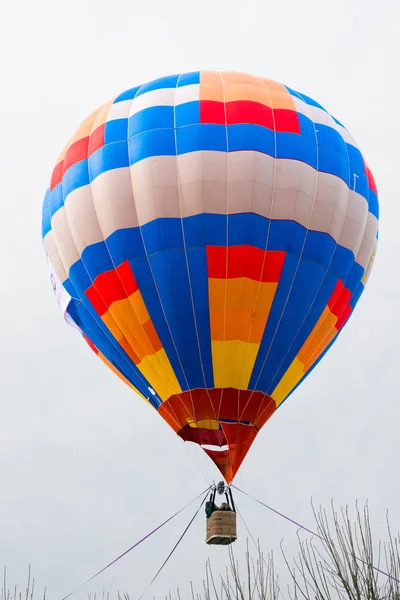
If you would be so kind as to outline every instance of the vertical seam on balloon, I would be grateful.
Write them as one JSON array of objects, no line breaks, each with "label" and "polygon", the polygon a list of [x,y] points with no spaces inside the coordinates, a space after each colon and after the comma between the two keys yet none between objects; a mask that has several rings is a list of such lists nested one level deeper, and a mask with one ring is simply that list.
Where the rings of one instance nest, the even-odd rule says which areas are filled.
[{"label": "vertical seam on balloon", "polygon": [[[301,330],[313,307],[316,301],[320,291],[326,279],[335,254],[336,248],[340,245],[331,235],[330,237],[335,240],[335,245],[332,251],[331,257],[326,269],[325,274],[317,291],[308,311],[299,327],[295,336],[290,346],[278,367],[277,368],[274,376],[271,380],[271,387],[275,380],[279,371],[290,352],[291,349],[295,343]],[[350,192],[351,194],[350,183],[350,159],[346,144],[345,143],[349,174],[349,182],[347,196],[347,205],[340,231],[337,237],[339,239],[344,226],[349,206]],[[332,326],[324,339],[325,340],[333,330],[335,326]],[[316,125],[319,125],[313,121],[315,130],[317,134]],[[321,324],[321,326],[326,322],[326,318]],[[311,221],[312,213],[311,211],[310,218],[310,223]],[[318,358],[319,354],[315,357]],[[278,381],[276,385],[278,385]]]},{"label": "vertical seam on balloon", "polygon": [[[291,295],[296,277],[299,269],[308,235],[308,228],[306,228],[306,232],[300,254],[295,271],[293,275],[290,287],[278,322],[273,335],[267,352],[261,367],[259,374],[255,383],[255,389],[258,384],[269,356],[278,331],[281,323]],[[317,165],[313,201],[308,222],[308,226],[310,223],[312,218],[313,210],[315,205],[318,186],[319,172],[319,155],[317,134],[314,121],[313,122],[316,145],[316,159]]]},{"label": "vertical seam on balloon", "polygon": [[[138,227],[142,242],[145,252],[148,265],[154,284],[155,289],[160,303],[160,305],[171,339],[182,373],[187,385],[191,400],[193,406],[193,401],[192,396],[179,354],[174,340],[170,326],[167,319],[165,311],[158,288],[151,264],[144,239],[141,227],[138,220]],[[130,174],[132,189],[133,198],[135,198],[134,189],[134,183],[132,174],[132,170],[130,167]],[[187,411],[187,407],[181,398],[179,393],[175,394]],[[135,99],[139,91],[142,89],[143,85],[138,88],[132,101]],[[129,152],[129,143],[128,145],[128,154]],[[191,415],[193,419],[195,415]],[[135,211],[136,209],[136,202],[135,204]]]},{"label": "vertical seam on balloon", "polygon": [[[175,161],[177,177],[178,196],[180,215],[181,227],[185,258],[192,309],[198,349],[200,362],[204,385],[215,419],[217,420],[214,407],[212,403],[210,393],[207,386],[201,349],[198,330],[195,308],[193,296],[192,283],[190,274],[190,270],[188,258],[185,232],[184,227],[182,211],[181,188],[181,183],[179,167],[177,130],[176,115],[176,95],[180,79],[183,75],[179,75],[176,84],[174,102],[174,129],[175,151]],[[196,422],[194,401],[192,400],[194,414]]]},{"label": "vertical seam on balloon", "polygon": [[[274,147],[274,166],[273,185],[272,190],[270,212],[268,220],[267,232],[262,265],[258,286],[252,312],[255,313],[261,287],[262,274],[264,269],[265,263],[267,260],[268,245],[272,220],[272,214],[274,205],[276,189],[277,169],[277,147],[276,124],[271,93],[265,81],[261,77],[259,79],[265,88],[269,98],[271,106],[271,110],[273,125]],[[242,417],[254,394],[255,389],[252,390],[246,403],[241,413],[240,417]],[[253,316],[248,337],[248,341],[250,339],[254,318]],[[265,326],[263,336],[268,323],[269,313],[267,319]],[[258,352],[260,351],[262,339],[261,339]],[[256,363],[257,356],[253,366],[253,370]],[[261,402],[260,404],[259,411],[261,410]]]}]

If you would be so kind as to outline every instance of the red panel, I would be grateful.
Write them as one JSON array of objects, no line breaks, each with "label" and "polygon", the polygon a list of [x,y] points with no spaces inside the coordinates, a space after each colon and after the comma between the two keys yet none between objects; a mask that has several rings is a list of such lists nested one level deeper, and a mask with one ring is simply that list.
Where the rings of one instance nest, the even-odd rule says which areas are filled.
[{"label": "red panel", "polygon": [[244,277],[263,282],[278,282],[281,274],[286,254],[284,251],[265,251],[255,247],[246,245],[239,246],[207,246],[207,254],[208,276],[212,278],[226,279]]},{"label": "red panel", "polygon": [[94,286],[93,285],[85,291],[85,294],[95,310],[100,317],[107,312],[107,307],[104,303],[102,299]]},{"label": "red panel", "polygon": [[217,451],[207,449],[203,448],[204,452],[208,455],[220,471],[225,479],[228,483],[232,481],[233,477],[233,473],[229,450]]},{"label": "red panel", "polygon": [[205,124],[221,124],[225,125],[225,104],[221,102],[213,101],[205,101],[201,100],[200,103],[200,123]]},{"label": "red panel", "polygon": [[369,188],[375,192],[376,194],[378,193],[376,183],[372,173],[367,165],[365,163],[365,174],[367,175],[369,186]]},{"label": "red panel", "polygon": [[198,421],[209,419],[256,422],[258,430],[261,426],[257,423],[264,419],[263,423],[268,419],[263,417],[264,412],[269,410],[274,411],[275,403],[269,396],[259,391],[241,390],[230,388],[220,389],[222,388],[206,389],[199,388],[194,390],[180,393],[172,396],[161,405],[158,410],[161,416],[166,419],[172,418],[180,423],[181,428],[186,427],[189,418]]},{"label": "red panel", "polygon": [[328,307],[332,310],[333,307],[339,297],[340,294],[344,287],[344,285],[341,279],[338,279],[337,283],[331,296],[328,302]]},{"label": "red panel", "polygon": [[138,290],[138,286],[131,268],[128,260],[115,269],[125,289],[127,297],[131,295]]},{"label": "red panel", "polygon": [[338,317],[342,315],[343,311],[348,304],[351,298],[351,293],[347,288],[343,288],[339,295],[339,296],[336,301],[332,307],[330,307],[331,313]]},{"label": "red panel", "polygon": [[136,291],[138,287],[128,261],[124,261],[117,269],[103,273],[97,276],[93,285],[86,290],[85,293],[99,315],[103,315],[113,302],[124,299]]},{"label": "red panel", "polygon": [[234,101],[226,103],[227,121],[227,125],[238,124],[256,124],[267,128],[273,130],[273,120],[272,109],[269,107],[257,102],[243,100],[245,101]]},{"label": "red panel", "polygon": [[65,155],[63,168],[64,172],[70,167],[75,164],[83,160],[87,159],[88,155],[88,151],[89,137],[84,137],[77,141],[72,144],[68,149]]},{"label": "red panel", "polygon": [[295,110],[279,109],[274,109],[275,131],[280,132],[286,132],[300,134],[300,125],[299,121],[298,114]]},{"label": "red panel", "polygon": [[232,471],[229,478],[225,477],[229,484],[236,474],[247,453],[251,446],[257,434],[257,430],[252,426],[239,423],[220,423],[224,432],[228,444]]},{"label": "red panel", "polygon": [[61,161],[61,162],[57,164],[53,171],[50,184],[50,191],[51,191],[61,182],[64,170],[63,167],[64,161]]},{"label": "red panel", "polygon": [[187,425],[178,432],[178,435],[185,441],[190,441],[202,445],[221,446],[226,445],[225,435],[222,430],[212,430],[201,428],[197,428],[191,427]]},{"label": "red panel", "polygon": [[104,136],[105,124],[103,124],[97,128],[92,132],[90,136],[88,150],[88,154],[90,155],[94,152],[100,148],[104,146]]},{"label": "red panel", "polygon": [[347,320],[351,314],[352,310],[351,306],[348,304],[344,309],[336,324],[336,329],[339,331],[344,325]]}]

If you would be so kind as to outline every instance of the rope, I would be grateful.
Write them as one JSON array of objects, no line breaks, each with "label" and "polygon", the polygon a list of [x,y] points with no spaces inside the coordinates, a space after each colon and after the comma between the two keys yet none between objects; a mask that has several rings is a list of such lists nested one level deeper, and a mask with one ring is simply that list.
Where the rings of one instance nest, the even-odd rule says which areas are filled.
[{"label": "rope", "polygon": [[147,592],[158,576],[167,563],[178,546],[189,529],[204,503],[208,495],[208,489],[201,503],[194,514],[185,528],[183,532],[174,546],[149,584],[138,599],[141,600],[146,592]]},{"label": "rope", "polygon": [[[234,485],[231,486],[241,493],[247,496],[276,514],[282,517],[295,525],[326,543],[326,541],[324,537],[299,523],[288,516],[282,513],[258,499],[252,496]],[[356,560],[373,569],[377,572],[400,584],[400,580],[395,577],[389,573],[373,565],[371,565],[363,559],[354,555],[355,560]]]},{"label": "rope", "polygon": [[[125,556],[135,548],[145,541],[152,535],[173,519],[184,510],[197,499],[205,493],[203,491],[184,506],[163,522],[128,549],[118,556],[95,574],[88,579],[78,587],[62,598],[62,600],[65,600],[71,596],[98,576]],[[206,491],[206,495],[202,503],[203,503],[208,494],[208,488]],[[197,511],[199,511],[200,507]]]}]

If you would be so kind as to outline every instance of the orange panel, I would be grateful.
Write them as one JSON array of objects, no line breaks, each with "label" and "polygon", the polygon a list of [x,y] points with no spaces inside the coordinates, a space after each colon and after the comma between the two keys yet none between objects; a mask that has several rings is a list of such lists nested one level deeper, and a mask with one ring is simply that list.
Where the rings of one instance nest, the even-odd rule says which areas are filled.
[{"label": "orange panel", "polygon": [[224,92],[223,88],[222,79],[219,73],[212,72],[202,71],[200,77],[200,101],[211,101],[224,102]]}]

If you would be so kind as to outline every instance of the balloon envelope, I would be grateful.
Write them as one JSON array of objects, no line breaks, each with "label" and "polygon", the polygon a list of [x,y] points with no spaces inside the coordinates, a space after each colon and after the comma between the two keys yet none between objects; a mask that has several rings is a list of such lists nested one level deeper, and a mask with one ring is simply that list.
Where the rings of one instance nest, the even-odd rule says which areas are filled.
[{"label": "balloon envelope", "polygon": [[314,100],[272,80],[239,73],[195,72],[161,78],[124,92],[89,116],[66,146],[55,167],[43,206],[43,241],[52,269],[52,281],[67,320],[77,326],[92,349],[115,373],[152,405],[183,440],[200,443],[230,483],[260,428],[305,377],[332,344],[353,311],[368,278],[376,248],[378,225],[378,198],[373,177],[351,133]]}]

